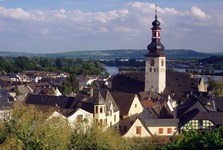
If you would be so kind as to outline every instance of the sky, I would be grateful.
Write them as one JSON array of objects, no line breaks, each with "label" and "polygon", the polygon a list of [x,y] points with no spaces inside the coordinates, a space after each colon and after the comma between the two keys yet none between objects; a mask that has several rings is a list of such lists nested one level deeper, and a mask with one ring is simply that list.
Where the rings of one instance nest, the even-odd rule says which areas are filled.
[{"label": "sky", "polygon": [[36,53],[53,53],[88,50],[101,50],[124,49],[146,49],[147,45],[151,42],[151,29],[155,14],[155,4],[158,3],[158,19],[161,23],[161,42],[165,47],[165,49],[190,49],[202,52],[212,53],[217,52],[223,52],[223,0],[143,0],[52,0],[0,0],[0,51]]}]

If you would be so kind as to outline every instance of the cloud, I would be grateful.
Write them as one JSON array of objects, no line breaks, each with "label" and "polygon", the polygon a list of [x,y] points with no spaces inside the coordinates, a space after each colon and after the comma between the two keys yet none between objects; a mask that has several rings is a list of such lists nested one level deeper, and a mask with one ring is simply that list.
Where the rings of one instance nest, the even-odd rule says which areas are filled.
[{"label": "cloud", "polygon": [[107,28],[103,27],[99,27],[99,32],[108,33],[109,31]]},{"label": "cloud", "polygon": [[7,18],[8,17],[14,19],[23,20],[27,20],[29,18],[29,14],[27,12],[20,8],[11,9],[7,9],[3,7],[0,7],[0,16]]},{"label": "cloud", "polygon": [[[4,31],[0,28],[0,37],[3,33],[10,35],[15,34],[20,35],[20,42],[28,40],[43,38],[43,43],[49,39],[60,39],[60,42],[66,43],[66,46],[70,44],[71,46],[66,49],[71,50],[70,47],[74,47],[81,43],[80,40],[92,38],[92,42],[96,39],[104,37],[103,40],[108,40],[107,43],[112,42],[119,39],[119,41],[124,40],[128,37],[128,42],[132,44],[136,41],[135,47],[141,48],[145,46],[150,38],[152,24],[151,24],[154,19],[155,13],[155,4],[144,2],[128,2],[119,9],[110,11],[100,12],[86,12],[79,10],[69,10],[65,9],[53,10],[25,10],[21,8],[10,8],[0,7],[0,26],[4,27]],[[218,12],[204,9],[194,6],[185,10],[179,10],[173,7],[158,7],[158,18],[161,23],[161,29],[162,39],[167,39],[172,43],[177,42],[174,40],[182,40],[182,43],[189,40],[191,33],[194,37],[198,37],[198,32],[204,34],[211,34],[210,31],[216,34],[218,32],[223,30],[223,10],[218,10]],[[124,45],[131,46],[130,44],[124,44],[124,42],[118,42],[121,44],[108,44],[108,48],[128,48]],[[99,46],[102,44],[95,42],[95,47],[90,47],[85,49],[105,49]],[[40,44],[39,50],[44,46],[44,44]],[[78,41],[80,43],[75,43],[74,41]],[[68,41],[72,41],[69,44]],[[55,40],[54,42],[59,42]],[[211,27],[215,26],[215,28]],[[27,47],[31,45],[27,45]]]},{"label": "cloud", "polygon": [[192,16],[193,14],[195,17],[202,18],[202,19],[207,17],[208,16],[204,13],[206,12],[203,12],[200,8],[193,6],[191,9]]}]

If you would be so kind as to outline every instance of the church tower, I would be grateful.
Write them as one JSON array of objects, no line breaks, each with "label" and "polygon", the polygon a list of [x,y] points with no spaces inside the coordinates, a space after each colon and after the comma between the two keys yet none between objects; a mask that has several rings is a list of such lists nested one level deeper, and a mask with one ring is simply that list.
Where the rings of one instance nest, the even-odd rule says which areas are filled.
[{"label": "church tower", "polygon": [[152,23],[153,27],[151,28],[152,32],[152,39],[151,43],[147,46],[147,48],[149,52],[145,55],[146,59],[145,79],[145,91],[149,91],[153,92],[162,93],[164,90],[166,86],[166,56],[163,52],[164,48],[163,44],[160,41],[160,33],[161,29],[160,27],[160,23],[157,18],[157,9],[156,7],[155,14],[155,19]]}]

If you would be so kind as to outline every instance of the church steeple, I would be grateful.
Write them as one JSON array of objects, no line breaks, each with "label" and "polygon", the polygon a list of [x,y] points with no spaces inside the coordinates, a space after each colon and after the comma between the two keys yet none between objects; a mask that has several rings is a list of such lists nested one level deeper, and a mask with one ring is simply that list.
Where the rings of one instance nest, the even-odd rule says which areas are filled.
[{"label": "church steeple", "polygon": [[164,47],[162,43],[160,41],[160,33],[161,29],[160,26],[160,22],[158,21],[157,12],[157,4],[156,6],[155,15],[155,19],[152,23],[153,27],[151,28],[152,32],[152,39],[151,43],[147,46],[147,48],[149,52],[147,55],[144,56],[165,56],[165,54],[163,54]]},{"label": "church steeple", "polygon": [[158,21],[157,12],[157,4],[156,6],[155,15],[155,19],[152,23],[152,26],[154,27],[151,28],[152,32],[152,39],[151,43],[147,46],[149,53],[146,54],[146,60],[145,79],[145,91],[150,91],[154,92],[161,93],[163,92],[166,86],[166,56],[163,52],[164,48],[163,44],[160,41],[160,33],[161,29],[160,26],[160,22]]}]

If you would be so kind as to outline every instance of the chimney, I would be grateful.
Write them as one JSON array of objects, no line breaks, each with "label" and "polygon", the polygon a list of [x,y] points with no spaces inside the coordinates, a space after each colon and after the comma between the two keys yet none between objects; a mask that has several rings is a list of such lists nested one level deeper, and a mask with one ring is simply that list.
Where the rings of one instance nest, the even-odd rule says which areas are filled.
[{"label": "chimney", "polygon": [[213,98],[212,103],[212,105],[215,110],[216,110],[215,100]]}]

